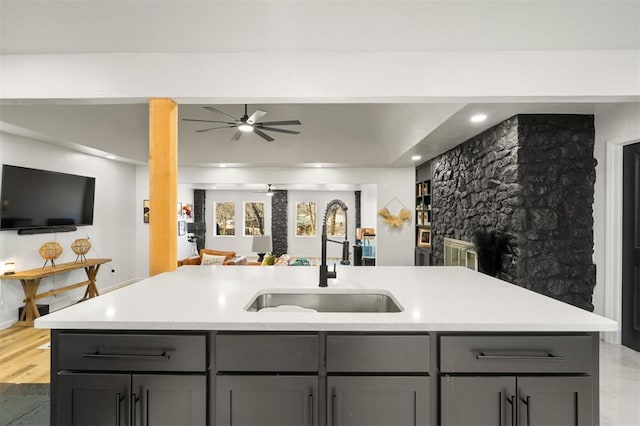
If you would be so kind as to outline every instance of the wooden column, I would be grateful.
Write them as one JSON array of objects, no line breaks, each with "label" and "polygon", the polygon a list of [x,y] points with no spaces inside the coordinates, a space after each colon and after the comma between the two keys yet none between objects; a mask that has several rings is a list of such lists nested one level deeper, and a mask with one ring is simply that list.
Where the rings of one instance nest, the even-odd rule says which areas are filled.
[{"label": "wooden column", "polygon": [[175,270],[177,266],[177,138],[177,121],[178,109],[177,105],[173,100],[164,98],[152,98],[149,102],[149,200],[150,213],[149,226],[149,272],[150,276],[169,271]]}]

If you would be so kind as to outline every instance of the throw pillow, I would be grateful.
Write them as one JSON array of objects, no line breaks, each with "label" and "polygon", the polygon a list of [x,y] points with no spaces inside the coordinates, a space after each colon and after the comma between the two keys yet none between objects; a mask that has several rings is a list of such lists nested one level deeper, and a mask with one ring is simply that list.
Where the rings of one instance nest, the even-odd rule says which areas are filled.
[{"label": "throw pillow", "polygon": [[265,257],[261,265],[264,266],[270,266],[274,265],[275,261],[275,255],[269,255]]},{"label": "throw pillow", "polygon": [[203,252],[202,257],[201,265],[223,265],[226,257],[224,256],[211,255],[204,253]]}]

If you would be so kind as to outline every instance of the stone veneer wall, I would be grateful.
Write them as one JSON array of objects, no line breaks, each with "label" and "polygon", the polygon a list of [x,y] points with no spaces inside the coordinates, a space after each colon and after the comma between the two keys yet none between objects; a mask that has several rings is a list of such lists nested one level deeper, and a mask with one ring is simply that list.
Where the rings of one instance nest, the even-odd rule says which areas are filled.
[{"label": "stone veneer wall", "polygon": [[479,229],[495,230],[509,235],[514,249],[513,262],[499,278],[592,311],[592,295],[595,282],[595,266],[592,262],[593,244],[593,225],[592,210],[595,175],[593,115],[517,115],[499,124],[438,157],[434,161],[432,243],[434,264],[443,265],[443,238],[448,237],[472,242],[475,231]]},{"label": "stone veneer wall", "polygon": [[272,221],[271,230],[273,255],[280,256],[288,252],[288,223],[287,219],[288,199],[288,192],[285,190],[275,190],[274,194],[271,198],[272,208]]},{"label": "stone veneer wall", "polygon": [[[194,213],[194,222],[200,222],[205,223],[206,215],[206,191],[204,190],[194,189]],[[205,244],[206,232],[201,232],[196,234],[198,238],[196,243],[198,251],[201,249],[205,248]]]}]

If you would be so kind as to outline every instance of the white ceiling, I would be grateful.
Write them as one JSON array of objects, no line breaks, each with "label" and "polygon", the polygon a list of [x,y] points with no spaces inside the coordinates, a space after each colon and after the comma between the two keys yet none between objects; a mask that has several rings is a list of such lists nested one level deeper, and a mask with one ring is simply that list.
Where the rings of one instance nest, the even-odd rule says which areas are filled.
[{"label": "white ceiling", "polygon": [[[155,0],[94,0],[40,1],[0,0],[0,52],[4,55],[104,53],[113,52],[353,52],[498,51],[599,50],[640,49],[640,1],[595,1],[419,0],[385,1],[239,0],[229,1]],[[179,122],[179,164],[185,166],[208,166],[223,163],[245,167],[307,167],[316,163],[344,167],[392,167],[412,165],[411,155],[420,153],[425,161],[517,113],[594,113],[613,99],[609,96],[587,100],[578,94],[555,102],[549,98],[479,104],[472,98],[443,103],[276,103],[249,105],[249,113],[258,108],[268,112],[263,121],[299,119],[301,135],[272,134],[276,140],[269,143],[251,134],[231,143],[232,128],[197,134],[202,125]],[[98,155],[115,154],[120,160],[143,164],[147,162],[148,118],[147,106],[142,100],[120,99],[100,100],[0,99],[0,129]],[[179,118],[219,119],[197,100],[179,104]],[[238,118],[244,111],[239,98],[236,104],[212,105]],[[468,118],[477,111],[489,115],[485,124],[471,124]],[[259,81],[260,68],[247,73]]]}]

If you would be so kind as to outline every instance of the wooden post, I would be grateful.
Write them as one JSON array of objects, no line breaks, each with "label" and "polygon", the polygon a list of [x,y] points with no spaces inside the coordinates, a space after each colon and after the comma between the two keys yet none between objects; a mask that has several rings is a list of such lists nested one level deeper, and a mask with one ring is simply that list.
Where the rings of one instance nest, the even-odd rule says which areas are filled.
[{"label": "wooden post", "polygon": [[149,102],[149,201],[150,206],[149,227],[149,272],[150,276],[177,269],[177,144],[178,130],[177,125],[178,106],[173,100],[164,98],[151,98]]}]

